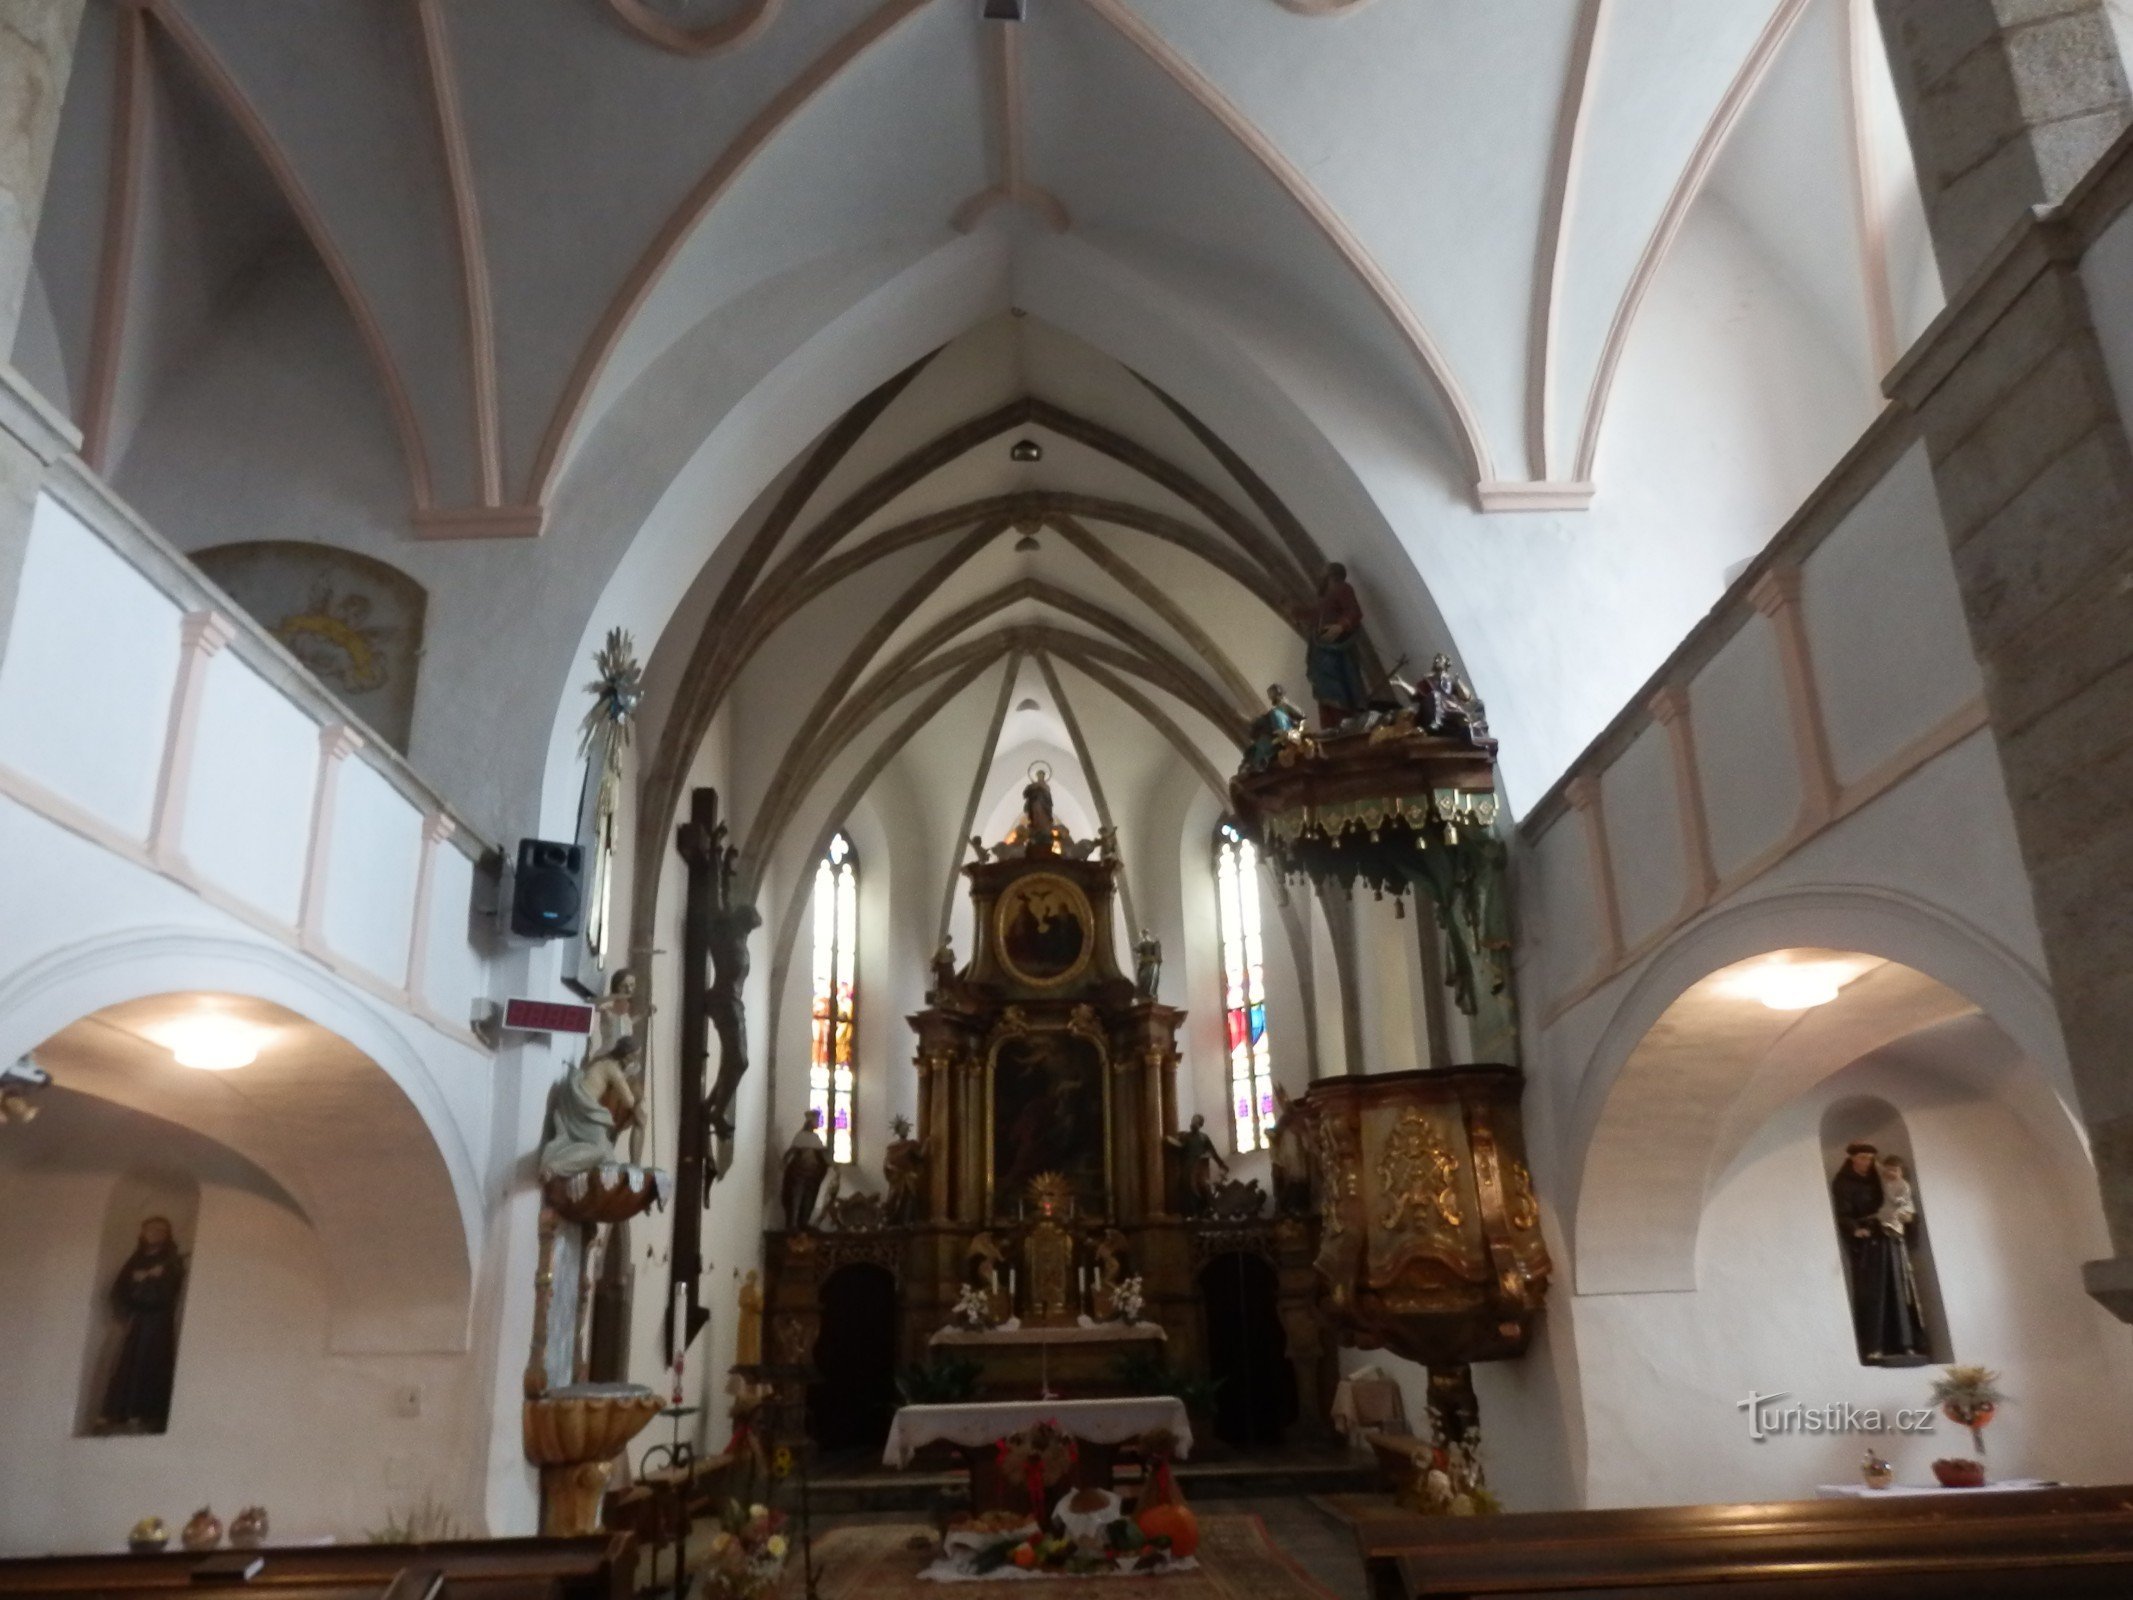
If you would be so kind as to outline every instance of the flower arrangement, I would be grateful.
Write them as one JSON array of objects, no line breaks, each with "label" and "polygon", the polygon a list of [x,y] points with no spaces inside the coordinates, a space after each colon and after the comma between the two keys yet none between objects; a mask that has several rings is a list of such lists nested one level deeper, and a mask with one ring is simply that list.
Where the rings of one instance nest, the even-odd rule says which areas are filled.
[{"label": "flower arrangement", "polygon": [[1145,1309],[1144,1281],[1141,1276],[1135,1275],[1120,1280],[1113,1293],[1113,1319],[1126,1324],[1139,1323]]},{"label": "flower arrangement", "polygon": [[780,1580],[789,1544],[782,1531],[785,1515],[759,1503],[744,1508],[738,1501],[729,1501],[720,1517],[720,1528],[709,1543],[702,1571],[703,1600],[755,1600],[770,1593]]},{"label": "flower arrangement", "polygon": [[1934,1382],[1931,1397],[1948,1419],[1968,1429],[1975,1447],[1981,1455],[1985,1452],[1983,1429],[1992,1419],[2005,1397],[1997,1387],[1999,1374],[1982,1366],[1950,1365]]},{"label": "flower arrangement", "polygon": [[956,1326],[973,1331],[983,1331],[994,1326],[992,1298],[986,1290],[976,1284],[965,1284],[951,1312],[951,1322]]}]

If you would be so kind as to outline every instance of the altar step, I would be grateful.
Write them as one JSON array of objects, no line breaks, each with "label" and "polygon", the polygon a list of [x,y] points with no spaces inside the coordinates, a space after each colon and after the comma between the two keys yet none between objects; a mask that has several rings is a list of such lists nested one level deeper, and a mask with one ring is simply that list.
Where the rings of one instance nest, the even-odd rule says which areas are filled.
[{"label": "altar step", "polygon": [[[1270,1452],[1236,1454],[1208,1461],[1178,1463],[1174,1470],[1188,1501],[1283,1497],[1374,1492],[1383,1486],[1371,1459],[1346,1453]],[[813,1511],[826,1516],[873,1512],[905,1512],[929,1515],[944,1496],[961,1502],[968,1488],[964,1472],[897,1471],[849,1457],[824,1463],[809,1485]],[[1130,1468],[1119,1480],[1123,1491],[1138,1481]]]}]

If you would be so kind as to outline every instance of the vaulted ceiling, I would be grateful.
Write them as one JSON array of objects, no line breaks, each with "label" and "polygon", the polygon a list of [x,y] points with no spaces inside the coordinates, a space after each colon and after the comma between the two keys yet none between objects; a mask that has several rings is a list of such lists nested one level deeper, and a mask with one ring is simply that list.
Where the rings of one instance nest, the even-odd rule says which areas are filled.
[{"label": "vaulted ceiling", "polygon": [[[1275,297],[1352,360],[1380,364],[1457,476],[1490,503],[1577,503],[1592,476],[1610,385],[1638,306],[1728,132],[1813,0],[1549,0],[1508,10],[1493,1],[1031,0],[1023,25],[985,24],[975,0],[329,0],[264,8],[241,0],[151,0],[101,8],[84,45],[72,117],[80,176],[104,159],[119,210],[140,204],[163,100],[210,100],[336,280],[392,413],[414,508],[431,527],[531,527],[585,430],[713,308],[806,264],[872,255],[882,270],[1011,208],[1042,230],[1075,232],[1153,274],[1217,277],[1243,296]],[[122,364],[109,343],[141,338],[95,273],[49,271],[45,285],[77,385],[93,409]],[[1841,0],[1822,66],[1824,140],[1856,138],[1868,78],[1859,7]],[[225,160],[214,181],[259,185]],[[98,219],[133,240],[138,219]]]},{"label": "vaulted ceiling", "polygon": [[[528,789],[566,807],[584,645],[619,621],[700,673],[674,690],[678,711],[729,694],[738,651],[774,661],[790,636],[799,583],[847,573],[871,610],[841,623],[840,641],[871,641],[852,678],[1005,626],[1070,631],[1041,656],[1065,683],[1122,650],[1234,703],[1280,661],[1285,608],[1321,549],[1368,577],[1386,654],[1451,646],[1491,695],[1517,783],[1530,797],[1611,713],[1872,413],[1877,378],[1938,296],[1866,0],[1028,0],[1023,23],[985,22],[977,0],[96,0],[80,48],[17,361],[83,424],[87,455],[186,547],[256,526],[359,546],[429,586],[432,624],[412,754],[461,804],[500,829]],[[723,593],[782,485],[808,473],[834,423],[856,434],[809,489],[808,534],[743,584],[748,629],[699,660],[665,636],[701,630],[678,597]],[[1049,397],[1014,369],[925,358],[1015,309],[1102,351],[1115,368],[1081,404],[1071,386],[1102,363],[1052,362]],[[1036,434],[1065,476],[1006,473],[1006,435]],[[872,500],[868,477],[925,445],[941,459]],[[923,430],[860,425],[900,385]],[[1046,556],[1031,564],[996,529],[1035,518]],[[553,727],[542,768],[521,757],[528,717]],[[1188,738],[1216,719],[1214,702],[1171,707]],[[499,631],[533,617],[541,627],[503,659]],[[992,387],[946,398],[945,372]],[[475,556],[437,540],[500,539]]]}]

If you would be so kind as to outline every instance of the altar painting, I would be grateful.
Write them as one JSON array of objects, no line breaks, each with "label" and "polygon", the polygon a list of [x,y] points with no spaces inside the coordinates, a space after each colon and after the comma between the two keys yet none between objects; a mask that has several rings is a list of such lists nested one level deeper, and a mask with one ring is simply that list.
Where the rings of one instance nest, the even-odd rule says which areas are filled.
[{"label": "altar painting", "polygon": [[1010,1215],[1036,1177],[1054,1171],[1066,1177],[1084,1214],[1098,1214],[1106,1209],[1108,1189],[1106,1153],[1108,1147],[1105,1062],[1102,1047],[1096,1039],[1066,1031],[1034,1031],[1007,1035],[994,1047],[989,1078],[991,1211],[995,1215]]}]

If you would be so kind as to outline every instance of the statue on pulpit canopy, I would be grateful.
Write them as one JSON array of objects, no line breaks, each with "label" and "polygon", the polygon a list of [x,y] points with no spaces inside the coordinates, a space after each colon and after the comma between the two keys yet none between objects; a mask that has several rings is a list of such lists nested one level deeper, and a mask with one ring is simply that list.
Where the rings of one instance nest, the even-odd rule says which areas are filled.
[{"label": "statue on pulpit canopy", "polygon": [[1165,1141],[1175,1153],[1182,1209],[1187,1216],[1205,1215],[1211,1207],[1216,1191],[1216,1172],[1227,1178],[1230,1170],[1206,1132],[1204,1115],[1195,1113],[1187,1130],[1165,1136]]},{"label": "statue on pulpit canopy", "polygon": [[787,1232],[799,1232],[811,1227],[823,1185],[831,1170],[830,1156],[819,1132],[821,1117],[819,1110],[809,1108],[802,1126],[789,1145],[783,1160],[781,1199]]},{"label": "statue on pulpit canopy", "polygon": [[1331,731],[1365,710],[1368,698],[1362,667],[1362,610],[1343,563],[1333,562],[1323,569],[1315,602],[1298,613],[1307,641],[1306,668],[1322,728]]},{"label": "statue on pulpit canopy", "polygon": [[1254,772],[1264,771],[1273,765],[1282,752],[1302,745],[1307,722],[1306,713],[1289,701],[1283,685],[1276,683],[1268,687],[1268,707],[1255,718],[1249,729],[1249,740],[1245,754],[1245,767]]}]

